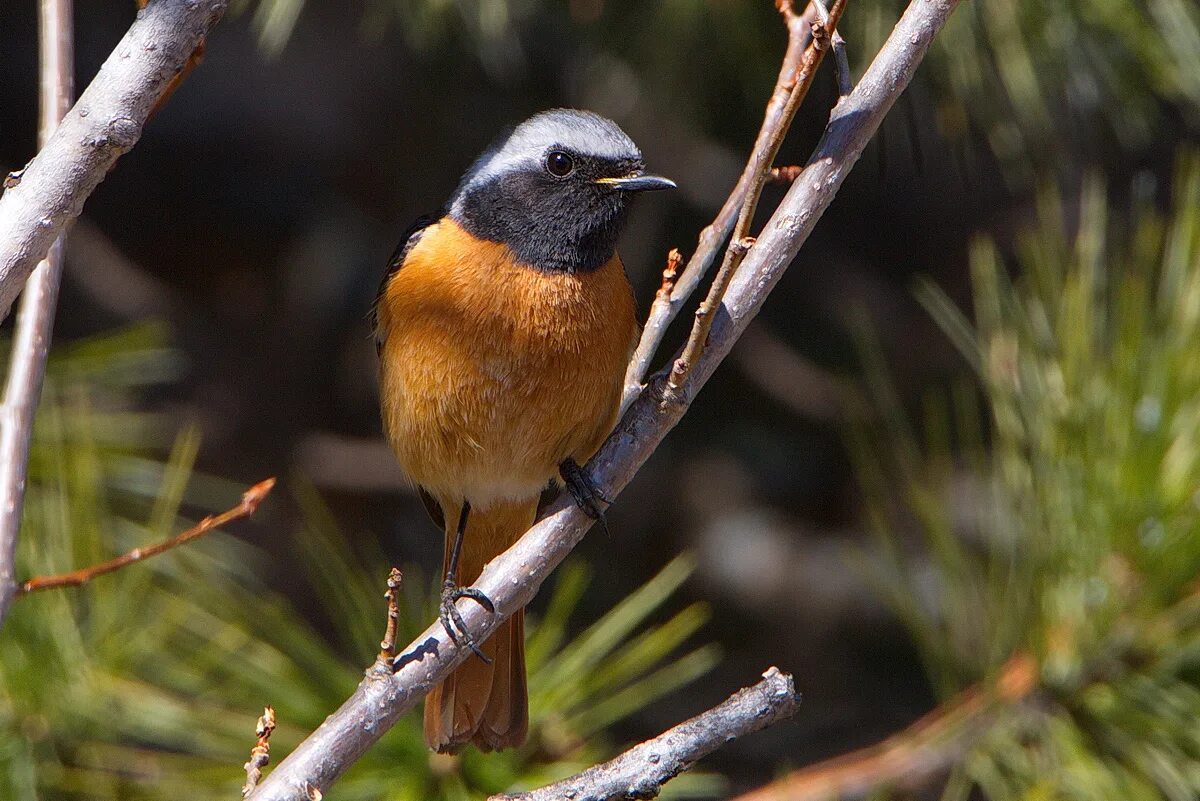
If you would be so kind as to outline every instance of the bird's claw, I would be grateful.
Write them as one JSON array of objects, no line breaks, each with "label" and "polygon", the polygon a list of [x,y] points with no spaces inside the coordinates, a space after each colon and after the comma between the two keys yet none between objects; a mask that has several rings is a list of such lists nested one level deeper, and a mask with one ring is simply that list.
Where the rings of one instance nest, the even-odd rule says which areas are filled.
[{"label": "bird's claw", "polygon": [[492,660],[482,652],[474,638],[467,628],[464,620],[456,605],[458,599],[467,598],[473,600],[490,613],[495,613],[495,605],[481,590],[457,586],[452,579],[447,578],[442,591],[439,618],[451,641],[458,645],[464,645],[470,649],[474,655],[486,664],[491,664]]},{"label": "bird's claw", "polygon": [[560,466],[560,472],[566,488],[576,505],[587,515],[600,523],[607,535],[608,531],[604,508],[599,504],[611,505],[612,501],[604,495],[581,466],[572,459],[567,459]]}]

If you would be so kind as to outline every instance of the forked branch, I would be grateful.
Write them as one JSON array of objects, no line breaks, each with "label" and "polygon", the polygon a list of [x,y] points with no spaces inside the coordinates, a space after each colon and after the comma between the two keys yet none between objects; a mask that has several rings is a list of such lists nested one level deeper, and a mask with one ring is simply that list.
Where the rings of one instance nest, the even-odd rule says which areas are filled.
[{"label": "forked branch", "polygon": [[[697,310],[691,332],[680,356],[674,362],[667,380],[667,391],[674,394],[681,392],[691,370],[707,343],[716,311],[720,306],[733,276],[754,244],[750,231],[762,192],[772,175],[772,166],[793,119],[811,86],[845,6],[845,0],[836,0],[827,13],[819,0],[813,0],[821,20],[812,24],[810,41],[801,60],[799,71],[782,112],[780,124],[772,129],[742,206],[722,263],[706,297]],[[788,24],[794,24],[795,13],[789,0],[779,0],[778,5]]]},{"label": "forked branch", "polygon": [[663,300],[657,298],[650,311],[639,342],[626,374],[621,408],[623,413],[641,392],[653,358],[668,327],[708,271],[733,227],[757,174],[771,165],[766,152],[790,118],[785,117],[785,110],[792,93],[811,34],[811,26],[803,15],[794,12],[791,0],[777,2],[788,33],[787,44],[777,79],[767,104],[763,120],[749,159],[738,181],[712,223],[701,231],[696,250],[676,278]]}]

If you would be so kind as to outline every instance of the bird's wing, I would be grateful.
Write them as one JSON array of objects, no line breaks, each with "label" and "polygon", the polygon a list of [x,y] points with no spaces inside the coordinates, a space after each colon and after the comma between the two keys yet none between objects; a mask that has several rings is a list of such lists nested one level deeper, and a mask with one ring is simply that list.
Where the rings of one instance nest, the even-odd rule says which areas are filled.
[{"label": "bird's wing", "polygon": [[402,267],[409,254],[419,241],[424,231],[439,220],[441,216],[429,215],[421,215],[406,230],[391,257],[371,308],[370,317],[371,327],[375,337],[377,353],[382,345],[381,337],[382,333],[379,328],[378,307],[384,296],[389,281]]}]

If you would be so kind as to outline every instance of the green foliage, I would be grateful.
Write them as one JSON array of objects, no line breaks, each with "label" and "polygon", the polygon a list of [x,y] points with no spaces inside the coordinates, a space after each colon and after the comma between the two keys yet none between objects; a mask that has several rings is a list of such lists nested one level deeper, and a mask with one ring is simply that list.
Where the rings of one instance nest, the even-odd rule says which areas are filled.
[{"label": "green foliage", "polygon": [[[932,285],[922,285],[918,294],[979,373],[989,422],[981,425],[976,393],[959,387],[950,402],[929,402],[921,445],[880,381],[891,450],[878,448],[861,430],[857,450],[887,563],[882,576],[894,603],[920,647],[937,688],[945,695],[989,677],[1014,653],[1032,653],[1040,669],[1036,702],[1005,710],[960,764],[947,797],[965,797],[972,786],[991,799],[1182,799],[1200,796],[1200,601],[1194,581],[1200,569],[1200,180],[1200,156],[1181,158],[1170,214],[1164,217],[1136,192],[1128,210],[1110,208],[1100,181],[1088,181],[1073,214],[1053,191],[1043,192],[1038,226],[1018,238],[1009,264],[995,244],[981,239],[972,251],[975,327]],[[917,557],[896,532],[916,528],[923,546]]]},{"label": "green foliage", "polygon": [[[280,724],[272,739],[273,758],[279,760],[351,692],[376,653],[386,616],[381,595],[388,566],[378,553],[363,556],[350,548],[316,495],[299,480],[292,482],[308,522],[295,538],[310,583],[337,641],[329,642],[255,576],[264,559],[254,546],[218,532],[158,558],[97,579],[85,588],[39,593],[17,601],[0,638],[0,797],[7,799],[225,799],[238,797],[256,718],[265,703],[276,707]],[[337,785],[341,799],[463,799],[560,778],[609,755],[601,729],[706,672],[718,658],[712,646],[675,654],[704,626],[708,609],[694,604],[654,624],[692,568],[691,559],[680,556],[640,590],[575,638],[569,634],[573,611],[589,582],[585,567],[569,563],[560,571],[545,616],[530,625],[531,742],[521,750],[483,757],[472,750],[458,758],[431,757],[422,740],[419,713],[407,716]],[[199,440],[193,430],[180,435],[166,465],[151,457],[168,429],[163,419],[133,410],[139,387],[174,376],[179,359],[161,345],[161,332],[143,329],[66,348],[53,362],[39,421],[20,555],[22,575],[67,570],[155,540],[186,525],[179,508],[224,509],[243,488],[192,473]],[[410,568],[403,586],[401,642],[406,642],[433,619],[431,588]],[[674,796],[711,795],[722,786],[716,778],[697,773],[671,783]]]},{"label": "green foliage", "polygon": [[[951,142],[968,134],[970,128],[982,136],[1012,182],[1026,184],[1051,172],[1080,169],[1080,152],[1096,157],[1107,150],[1128,153],[1147,150],[1180,114],[1192,128],[1200,124],[1200,7],[1189,0],[1155,0],[1133,3],[1122,0],[986,0],[961,3],[922,70],[939,89],[938,125]],[[878,41],[869,32],[891,30],[887,22],[900,6],[890,3],[861,6],[846,19],[862,21],[862,35],[853,39],[864,52],[873,52]]]}]

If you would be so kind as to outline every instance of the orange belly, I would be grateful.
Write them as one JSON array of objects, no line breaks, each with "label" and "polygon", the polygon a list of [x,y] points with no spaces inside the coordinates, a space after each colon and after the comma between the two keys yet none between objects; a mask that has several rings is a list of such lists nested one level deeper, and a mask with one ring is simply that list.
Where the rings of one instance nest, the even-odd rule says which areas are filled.
[{"label": "orange belly", "polygon": [[476,240],[448,218],[427,229],[387,286],[379,306],[382,411],[386,433],[403,468],[413,480],[439,497],[467,500],[481,510],[500,500],[518,500],[538,494],[557,474],[558,465],[569,456],[583,463],[599,446],[615,422],[624,370],[637,336],[634,299],[618,257],[587,273],[545,272],[515,264],[506,245]]}]

